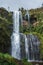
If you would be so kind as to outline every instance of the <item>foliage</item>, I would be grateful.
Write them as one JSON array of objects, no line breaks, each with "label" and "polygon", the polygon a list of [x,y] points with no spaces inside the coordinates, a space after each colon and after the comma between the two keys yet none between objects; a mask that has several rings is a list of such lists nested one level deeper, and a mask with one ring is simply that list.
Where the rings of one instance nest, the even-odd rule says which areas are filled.
[{"label": "foliage", "polygon": [[28,32],[26,33],[31,32],[36,32],[42,34],[43,34],[43,22],[41,21],[36,25],[34,26],[31,24],[28,26],[23,27],[23,33]]},{"label": "foliage", "polygon": [[[0,65],[31,65],[33,64],[29,62],[28,63],[27,59],[25,59],[21,60],[21,62],[16,60],[13,58],[8,54],[4,54],[0,53]],[[19,64],[19,63],[20,63],[21,64]]]},{"label": "foliage", "polygon": [[13,58],[9,55],[8,54],[4,54],[0,53],[0,65],[17,65],[14,60],[14,58]]},{"label": "foliage", "polygon": [[26,11],[22,6],[20,9],[19,7],[19,11],[21,11],[23,16],[25,15]]},{"label": "foliage", "polygon": [[23,65],[32,65],[32,63],[28,62],[27,59],[22,59],[22,61]]},{"label": "foliage", "polygon": [[[6,16],[8,16],[9,12],[5,17],[4,13],[3,15],[0,15],[0,52],[1,52],[5,53],[6,51],[6,53],[10,51],[8,50],[10,46],[11,40],[10,42],[11,33],[12,29],[11,31],[10,25],[12,25],[11,21],[9,19],[11,18],[7,19]],[[7,14],[7,11],[5,9],[4,12],[2,8],[1,13],[6,12]],[[3,16],[4,16],[4,17],[3,18]]]}]

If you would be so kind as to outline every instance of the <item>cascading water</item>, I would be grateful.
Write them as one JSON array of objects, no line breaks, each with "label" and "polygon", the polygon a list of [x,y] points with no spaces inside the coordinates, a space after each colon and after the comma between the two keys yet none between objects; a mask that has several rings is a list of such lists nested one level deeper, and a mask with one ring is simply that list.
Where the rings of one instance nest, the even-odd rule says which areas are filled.
[{"label": "cascading water", "polygon": [[11,41],[12,51],[11,55],[15,58],[20,59],[20,42],[19,29],[19,12],[17,11],[16,10],[13,14],[13,23],[14,21],[13,26],[13,33],[11,39],[12,37]]},{"label": "cascading water", "polygon": [[28,52],[29,56],[28,60],[35,61],[35,60],[39,60],[40,59],[39,54],[39,48],[40,42],[37,37],[37,36],[31,34],[27,36],[28,42],[28,46],[29,54]]},{"label": "cascading water", "polygon": [[29,59],[29,53],[28,46],[29,48],[28,44],[28,41],[26,35],[24,35],[25,37],[25,46],[26,54],[26,58]]},{"label": "cascading water", "polygon": [[[26,36],[25,34],[25,46],[26,54],[26,58],[30,61],[31,60],[32,61],[39,60],[39,47],[40,43],[37,37],[37,36],[30,34]],[[28,19],[27,19],[29,23],[29,26],[31,32],[30,23],[29,19],[30,20],[29,18],[30,18],[28,11],[27,11],[26,15],[25,15]]]},{"label": "cascading water", "polygon": [[[17,59],[21,59],[25,58],[29,61],[32,60],[30,61],[34,60],[38,60],[39,58],[39,45],[40,43],[37,37],[37,36],[31,34],[27,35],[24,35],[22,32],[21,34],[19,29],[21,24],[21,20],[22,18],[20,12],[19,11],[15,11],[13,14],[13,33],[11,37],[11,42],[12,52],[11,53],[12,57],[16,58]],[[29,18],[29,15],[28,16]],[[20,18],[21,18],[21,19],[20,19]]]}]

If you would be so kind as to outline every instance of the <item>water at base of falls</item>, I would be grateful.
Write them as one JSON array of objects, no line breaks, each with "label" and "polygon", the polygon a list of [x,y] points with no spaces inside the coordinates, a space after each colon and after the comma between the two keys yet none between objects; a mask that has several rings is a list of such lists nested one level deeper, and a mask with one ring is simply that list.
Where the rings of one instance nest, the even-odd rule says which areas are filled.
[{"label": "water at base of falls", "polygon": [[11,52],[12,57],[17,58],[15,59],[20,59],[20,38],[19,34],[13,33],[12,38],[12,46],[11,44],[12,48],[12,54]]}]

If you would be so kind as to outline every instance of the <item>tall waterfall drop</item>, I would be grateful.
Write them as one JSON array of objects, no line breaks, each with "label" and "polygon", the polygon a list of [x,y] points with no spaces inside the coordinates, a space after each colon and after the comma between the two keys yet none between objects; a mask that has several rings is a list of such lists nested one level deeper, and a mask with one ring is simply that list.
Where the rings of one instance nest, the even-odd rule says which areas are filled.
[{"label": "tall waterfall drop", "polygon": [[11,39],[12,47],[12,51],[11,55],[15,58],[20,59],[20,41],[19,28],[19,12],[17,11],[16,10],[13,14],[13,33],[11,38],[12,40]]},{"label": "tall waterfall drop", "polygon": [[[30,61],[31,60],[32,61],[32,60],[39,60],[39,44],[41,43],[39,41],[36,35],[28,34],[26,35],[22,33],[20,33],[20,26],[22,25],[22,16],[20,11],[16,11],[13,13],[13,32],[11,37],[11,47],[12,47],[12,51],[11,52],[12,57],[16,58],[16,59],[19,59],[19,60],[25,58]],[[29,18],[28,12],[26,16],[28,16],[28,18]],[[28,20],[29,20],[29,19]]]}]

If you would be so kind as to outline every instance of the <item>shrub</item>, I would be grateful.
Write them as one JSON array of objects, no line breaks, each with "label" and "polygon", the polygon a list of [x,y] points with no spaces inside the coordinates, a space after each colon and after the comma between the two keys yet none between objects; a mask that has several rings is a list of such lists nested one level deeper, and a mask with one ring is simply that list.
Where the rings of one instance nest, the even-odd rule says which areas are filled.
[{"label": "shrub", "polygon": [[8,54],[4,54],[0,53],[0,65],[17,65],[14,60],[14,58],[13,58],[9,55]]},{"label": "shrub", "polygon": [[23,59],[22,61],[23,65],[32,65],[32,63],[28,62],[27,59]]}]

